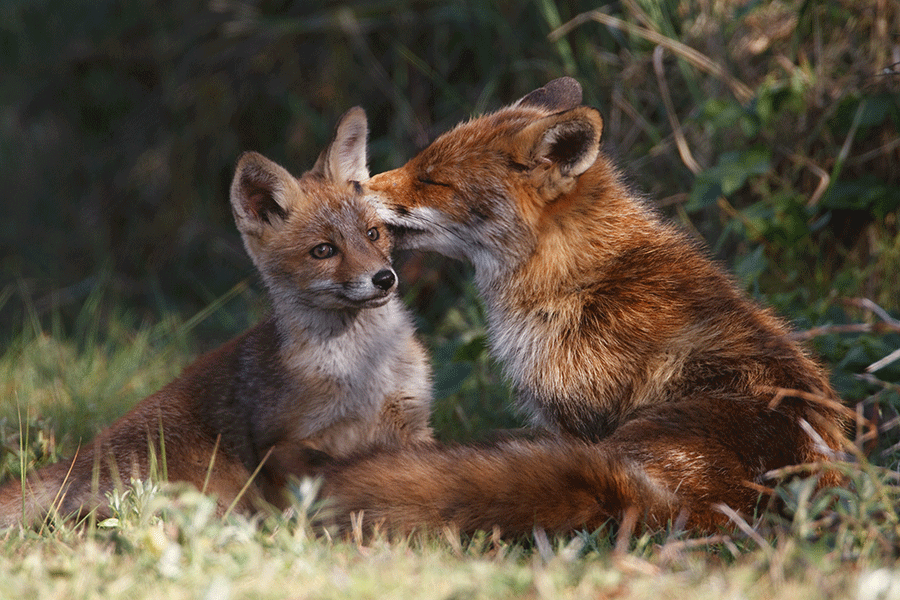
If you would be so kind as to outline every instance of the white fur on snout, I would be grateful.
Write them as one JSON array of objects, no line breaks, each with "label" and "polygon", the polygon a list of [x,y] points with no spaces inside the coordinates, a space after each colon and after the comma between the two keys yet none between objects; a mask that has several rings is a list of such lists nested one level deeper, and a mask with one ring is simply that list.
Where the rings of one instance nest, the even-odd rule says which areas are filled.
[{"label": "white fur on snout", "polygon": [[395,247],[399,249],[413,249],[422,248],[435,251],[446,256],[461,260],[465,259],[472,260],[466,251],[469,245],[458,231],[459,225],[439,210],[429,207],[418,207],[411,209],[408,215],[400,215],[384,204],[376,201],[376,215],[390,226],[411,230],[394,236]]},{"label": "white fur on snout", "polygon": [[467,261],[475,267],[475,283],[486,294],[491,293],[495,281],[520,262],[527,251],[523,251],[517,255],[516,249],[507,243],[508,238],[516,238],[526,249],[529,244],[522,239],[522,228],[518,221],[499,209],[494,220],[486,221],[477,227],[467,223],[459,223],[442,211],[429,207],[415,207],[406,215],[399,215],[387,205],[376,203],[376,214],[388,225],[408,230],[394,233],[395,247],[401,249],[423,249],[437,252],[450,258]]},{"label": "white fur on snout", "polygon": [[373,277],[384,269],[379,269],[378,271],[367,273],[351,280],[338,282],[325,278],[311,281],[307,288],[307,293],[314,295],[319,306],[326,308],[365,308],[381,306],[385,304],[395,290],[397,277],[393,270],[395,281],[391,287],[385,290],[374,284]]}]

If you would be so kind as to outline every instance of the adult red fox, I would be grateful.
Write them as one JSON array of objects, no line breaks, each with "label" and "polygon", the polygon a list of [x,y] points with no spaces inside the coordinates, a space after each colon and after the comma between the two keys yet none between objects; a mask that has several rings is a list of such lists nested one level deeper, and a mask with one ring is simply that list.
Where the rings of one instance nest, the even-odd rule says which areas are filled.
[{"label": "adult red fox", "polygon": [[[440,137],[402,167],[373,177],[365,186],[399,247],[429,249],[473,263],[475,282],[486,308],[491,350],[517,391],[518,405],[546,435],[536,440],[512,440],[484,446],[400,450],[358,457],[329,468],[325,490],[339,516],[362,510],[367,521],[399,530],[455,524],[462,531],[501,529],[507,535],[529,534],[536,525],[552,532],[593,529],[636,508],[645,527],[658,528],[677,521],[694,530],[712,530],[729,522],[720,504],[749,516],[756,509],[768,472],[779,467],[828,459],[842,444],[842,412],[825,372],[792,340],[784,323],[749,300],[694,242],[663,220],[623,182],[619,172],[599,148],[602,120],[597,110],[581,105],[581,86],[570,77],[553,81],[508,107],[463,123]],[[825,472],[819,483],[836,484],[837,476]]]},{"label": "adult red fox", "polygon": [[[283,506],[286,476],[304,474],[317,453],[340,457],[365,447],[400,445],[432,440],[428,422],[431,396],[429,359],[414,336],[412,322],[395,293],[397,279],[390,262],[390,238],[364,197],[359,183],[367,180],[366,151],[367,123],[363,110],[355,107],[342,116],[332,141],[309,172],[298,178],[257,153],[246,153],[239,159],[231,189],[231,206],[246,248],[261,275],[272,301],[272,315],[241,335],[193,362],[179,378],[144,400],[79,450],[73,462],[63,461],[40,470],[24,482],[12,481],[0,490],[0,525],[30,522],[52,511],[62,516],[96,510],[99,517],[109,514],[105,494],[130,477],[148,478],[154,459],[169,480],[185,481],[216,495],[220,513],[237,500],[237,510],[253,511],[259,498]],[[246,495],[240,492],[259,465],[261,469]]]}]

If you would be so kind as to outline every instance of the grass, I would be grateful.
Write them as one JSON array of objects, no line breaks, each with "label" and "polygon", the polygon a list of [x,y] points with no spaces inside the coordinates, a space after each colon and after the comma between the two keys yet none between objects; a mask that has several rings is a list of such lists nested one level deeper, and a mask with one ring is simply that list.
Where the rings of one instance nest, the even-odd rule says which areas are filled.
[{"label": "grass", "polygon": [[607,536],[599,534],[527,545],[502,543],[483,535],[461,543],[455,534],[389,540],[377,537],[368,541],[330,540],[312,534],[307,522],[276,517],[254,522],[232,517],[225,523],[214,517],[212,500],[193,491],[148,489],[132,502],[114,528],[91,530],[62,529],[41,535],[14,531],[1,540],[0,571],[5,578],[0,597],[195,598],[451,598],[584,598],[609,597],[636,598],[662,594],[683,598],[878,598],[883,580],[897,585],[897,577],[873,556],[846,558],[827,550],[827,544],[788,533],[758,546],[747,540],[713,540],[709,545],[644,538],[612,544]]},{"label": "grass", "polygon": [[272,517],[256,521],[232,517],[224,522],[215,517],[212,500],[191,490],[145,488],[121,504],[121,516],[114,526],[90,530],[63,528],[41,534],[12,530],[0,542],[0,571],[4,582],[0,598],[38,597],[43,598],[372,598],[638,598],[664,594],[668,597],[691,598],[884,598],[889,587],[900,584],[891,556],[858,541],[839,549],[820,538],[789,530],[759,543],[749,539],[720,537],[704,541],[644,537],[614,541],[603,533],[524,544],[506,544],[485,535],[461,542],[454,533],[389,540],[379,537],[365,541],[333,540],[315,534],[302,518]]},{"label": "grass", "polygon": [[[114,517],[91,529],[62,523],[36,530],[13,528],[0,535],[0,597],[209,598],[506,598],[638,598],[661,594],[689,598],[881,598],[900,581],[895,569],[900,542],[899,491],[896,469],[896,423],[885,422],[875,450],[842,466],[852,483],[845,488],[815,492],[812,480],[797,480],[778,489],[788,517],[769,515],[726,534],[699,539],[679,533],[635,533],[613,528],[548,541],[539,531],[533,539],[510,544],[485,534],[462,539],[451,531],[398,539],[327,536],[316,524],[313,497],[298,490],[295,513],[247,519],[239,516],[215,517],[212,499],[178,485],[146,482],[113,499]],[[230,298],[224,298],[199,317],[180,321],[174,317],[155,325],[136,323],[97,300],[84,306],[80,323],[104,323],[106,327],[82,326],[73,331],[33,328],[22,332],[0,357],[0,386],[19,403],[1,402],[3,448],[0,472],[16,476],[19,461],[18,414],[23,413],[28,426],[27,469],[70,454],[79,441],[169,379],[197,352],[188,341],[199,318],[229,320],[228,312],[254,305],[256,298],[243,286]],[[436,420],[453,431],[455,414],[468,424],[454,435],[461,440],[509,416],[468,413],[469,396],[503,398],[494,370],[481,350],[480,310],[464,296],[428,334],[428,343],[438,351],[437,364],[470,364],[455,388],[449,378],[443,381],[449,391],[438,403]],[[872,343],[878,334],[854,335],[849,352]]]},{"label": "grass", "polygon": [[[362,102],[371,118],[371,170],[396,167],[434,135],[464,118],[514,99],[561,74],[576,76],[604,117],[604,143],[660,209],[705,241],[751,293],[787,317],[830,369],[839,393],[873,426],[861,427],[855,441],[866,450],[844,465],[850,485],[817,493],[803,480],[778,488],[789,517],[767,516],[712,538],[606,529],[555,541],[541,536],[515,543],[443,534],[396,539],[331,539],[310,522],[309,495],[299,493],[296,515],[215,519],[209,498],[179,487],[148,482],[116,500],[117,515],[97,528],[12,529],[0,534],[0,598],[182,598],[598,598],[900,598],[898,465],[900,456],[900,360],[889,360],[900,346],[900,168],[900,69],[896,64],[900,11],[892,2],[773,0],[746,3],[627,0],[599,8],[596,2],[349,2],[339,7],[326,2],[97,2],[89,12],[55,0],[1,6],[0,181],[19,195],[0,225],[0,479],[58,460],[178,373],[193,357],[247,327],[264,309],[227,209],[227,187],[238,152],[253,148],[297,169],[311,164],[340,112]],[[466,267],[430,256],[402,257],[400,275],[435,363],[434,426],[442,439],[468,441],[487,429],[517,427],[521,419],[509,410],[509,391],[485,349],[484,320]]]}]

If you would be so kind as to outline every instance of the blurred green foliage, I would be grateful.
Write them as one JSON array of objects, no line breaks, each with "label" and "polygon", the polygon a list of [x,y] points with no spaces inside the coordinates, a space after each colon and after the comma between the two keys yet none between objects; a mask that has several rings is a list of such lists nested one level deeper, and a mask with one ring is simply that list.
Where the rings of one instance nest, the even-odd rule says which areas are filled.
[{"label": "blurred green foliage", "polygon": [[[234,163],[241,150],[258,150],[298,174],[311,165],[341,112],[362,104],[370,118],[370,166],[373,173],[399,165],[440,132],[472,114],[496,108],[563,74],[582,81],[586,102],[599,107],[605,118],[604,144],[638,187],[679,223],[703,238],[748,289],[803,328],[833,327],[812,342],[834,369],[836,382],[850,401],[866,400],[889,419],[899,405],[900,360],[862,380],[856,375],[900,345],[900,336],[876,310],[850,299],[866,298],[896,318],[900,309],[900,140],[900,9],[895,3],[865,0],[650,1],[435,1],[421,0],[330,2],[322,0],[94,1],[33,0],[0,3],[0,187],[4,190],[4,217],[0,222],[0,336],[13,352],[22,336],[78,337],[86,313],[99,328],[132,327],[200,314],[246,278],[255,283],[194,331],[201,349],[247,326],[265,305],[232,221],[226,197]],[[511,427],[520,422],[507,411],[509,393],[485,350],[484,322],[464,266],[430,256],[401,257],[405,286],[435,360],[439,401],[434,424],[449,437],[465,438],[489,427]],[[833,325],[868,323],[870,331],[847,334]]]}]

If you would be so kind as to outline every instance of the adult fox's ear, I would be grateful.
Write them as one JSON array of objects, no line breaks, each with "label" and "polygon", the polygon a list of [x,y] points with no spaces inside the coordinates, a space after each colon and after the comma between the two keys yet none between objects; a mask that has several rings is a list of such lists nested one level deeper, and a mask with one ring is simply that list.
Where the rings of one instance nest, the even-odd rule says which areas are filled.
[{"label": "adult fox's ear", "polygon": [[582,104],[582,88],[578,81],[570,77],[563,77],[551,81],[542,87],[531,92],[516,102],[514,106],[530,106],[547,109],[556,112],[572,109]]},{"label": "adult fox's ear", "polygon": [[321,153],[311,171],[320,174],[328,181],[341,185],[351,182],[364,183],[369,177],[367,165],[367,150],[366,146],[368,131],[366,114],[362,108],[357,106],[350,109],[339,119],[332,141]]},{"label": "adult fox's ear", "polygon": [[283,223],[291,208],[292,201],[299,196],[298,182],[287,170],[270,160],[255,152],[245,152],[239,159],[231,186],[230,197],[232,209],[238,229],[244,235],[258,237],[262,234],[265,225],[277,226]]},{"label": "adult fox's ear", "polygon": [[596,160],[599,154],[599,144],[603,120],[595,109],[588,107],[577,108],[543,118],[533,123],[517,134],[516,147],[528,154],[520,158],[523,164],[528,165],[535,184],[549,200],[571,188],[576,178],[586,171]]}]

